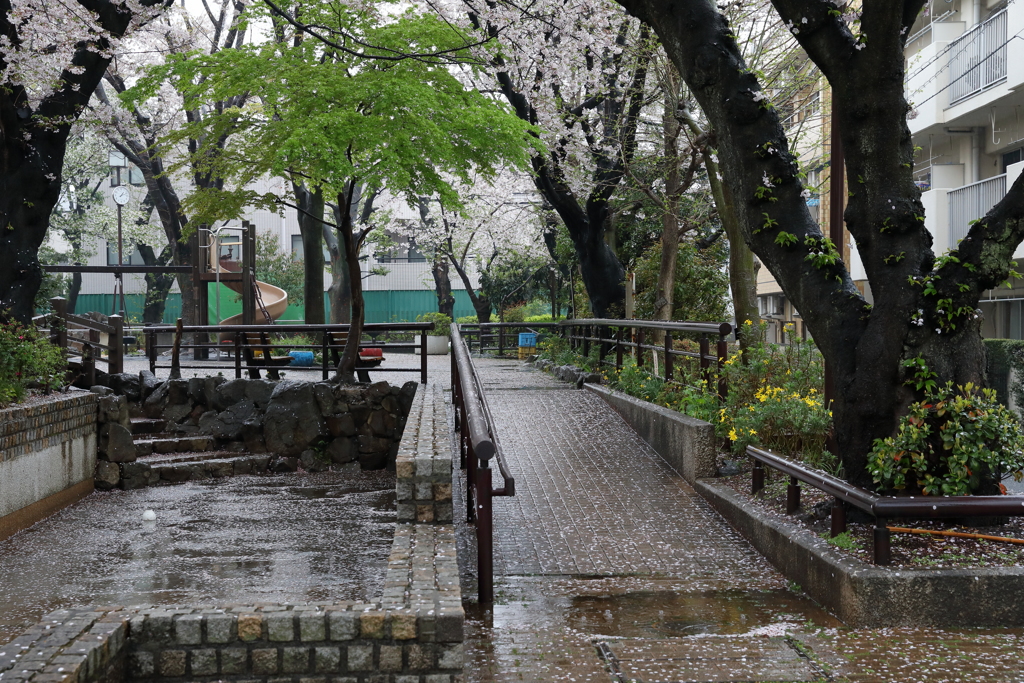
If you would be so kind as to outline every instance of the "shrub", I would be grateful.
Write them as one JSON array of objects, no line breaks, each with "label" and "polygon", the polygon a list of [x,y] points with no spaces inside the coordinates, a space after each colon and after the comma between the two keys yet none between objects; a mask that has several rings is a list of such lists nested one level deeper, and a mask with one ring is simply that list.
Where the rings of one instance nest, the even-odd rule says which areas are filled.
[{"label": "shrub", "polygon": [[525,322],[525,304],[518,304],[504,309],[503,316],[503,322]]},{"label": "shrub", "polygon": [[65,386],[67,363],[61,350],[40,334],[33,328],[26,328],[15,322],[0,323],[0,406],[5,406],[23,399],[28,388],[37,386],[48,391]]},{"label": "shrub", "polygon": [[438,312],[428,312],[417,316],[417,322],[434,322],[434,329],[429,334],[436,336],[442,336],[446,337],[450,336],[450,331],[452,320],[448,315]]},{"label": "shrub", "polygon": [[996,482],[1010,472],[1019,482],[1024,468],[1024,435],[1017,420],[1010,410],[997,402],[994,390],[978,388],[971,384],[954,387],[950,384],[928,391],[925,399],[911,405],[908,413],[900,422],[896,436],[876,440],[866,467],[881,491],[919,490],[923,495],[964,495],[996,492],[981,490],[986,482]]}]

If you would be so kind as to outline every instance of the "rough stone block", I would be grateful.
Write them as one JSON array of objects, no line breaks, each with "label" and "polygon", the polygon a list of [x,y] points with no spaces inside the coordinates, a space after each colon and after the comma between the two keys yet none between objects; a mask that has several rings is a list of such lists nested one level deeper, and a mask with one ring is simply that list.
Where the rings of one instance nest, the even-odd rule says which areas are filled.
[{"label": "rough stone block", "polygon": [[373,646],[349,646],[347,649],[347,667],[350,672],[359,671],[368,671],[373,669]]},{"label": "rough stone block", "polygon": [[269,641],[282,642],[289,642],[295,640],[294,615],[291,611],[280,613],[272,613],[266,616],[266,622],[268,637]]},{"label": "rough stone block", "polygon": [[184,676],[186,672],[186,652],[182,650],[166,650],[159,653],[157,659],[158,671],[161,676],[168,677],[177,677]]},{"label": "rough stone block", "polygon": [[176,643],[180,645],[197,645],[202,643],[202,616],[197,614],[180,615],[175,621],[174,625],[175,639]]},{"label": "rough stone block", "polygon": [[317,673],[329,673],[338,671],[340,664],[340,648],[336,647],[318,647],[314,649],[314,671]]},{"label": "rough stone block", "polygon": [[278,673],[278,651],[275,647],[274,649],[255,649],[251,651],[252,663],[252,673],[259,675],[272,675]]},{"label": "rough stone block", "polygon": [[409,502],[397,502],[397,518],[399,522],[413,522],[416,518],[416,504]]},{"label": "rough stone block", "polygon": [[168,645],[172,644],[172,637],[173,621],[171,615],[167,614],[153,614],[146,617],[144,631],[146,640],[161,645]]},{"label": "rough stone block", "polygon": [[357,638],[359,634],[358,614],[348,611],[330,611],[328,614],[328,622],[330,639],[334,641],[345,640],[351,640]]},{"label": "rough stone block", "polygon": [[95,479],[94,484],[97,489],[102,490],[109,490],[115,488],[120,482],[121,478],[120,473],[120,469],[117,463],[103,460],[96,461]]},{"label": "rough stone block", "polygon": [[220,651],[221,673],[228,674],[239,674],[245,672],[248,658],[248,652],[245,648],[234,647],[230,648],[225,648]]},{"label": "rough stone block", "polygon": [[403,667],[402,660],[402,646],[384,645],[380,646],[379,663],[379,671],[394,672],[401,671]]},{"label": "rough stone block", "polygon": [[411,460],[401,459],[396,462],[396,475],[398,479],[412,479],[415,475],[415,461]]},{"label": "rough stone block", "polygon": [[206,631],[208,643],[224,644],[230,642],[233,638],[232,632],[235,619],[233,616],[226,614],[214,614],[206,616]]},{"label": "rough stone block", "polygon": [[430,644],[415,643],[408,646],[407,652],[408,664],[408,668],[413,671],[427,671],[434,668],[434,646]]},{"label": "rough stone block", "polygon": [[436,501],[452,501],[452,484],[448,483],[444,484],[433,484],[433,499]]},{"label": "rough stone block", "polygon": [[326,615],[322,612],[304,612],[299,615],[299,623],[300,637],[303,642],[313,642],[326,640],[326,630],[325,625]]},{"label": "rough stone block", "polygon": [[255,614],[243,614],[238,617],[237,626],[239,639],[245,641],[253,641],[262,638],[262,619],[261,615]]},{"label": "rough stone block", "polygon": [[310,666],[310,655],[311,649],[302,647],[286,647],[282,649],[282,673],[305,673],[309,672]]},{"label": "rough stone block", "polygon": [[434,499],[433,490],[433,484],[430,482],[419,482],[415,484],[415,499],[422,501]]},{"label": "rough stone block", "polygon": [[438,667],[442,669],[463,669],[464,663],[463,646],[461,642],[457,644],[441,646],[438,661]]},{"label": "rough stone block", "polygon": [[200,676],[213,675],[218,673],[217,658],[217,651],[213,649],[201,649],[191,651],[189,655],[191,675],[196,676]]},{"label": "rough stone block", "polygon": [[434,506],[432,505],[416,505],[416,521],[419,523],[432,523],[435,521]]},{"label": "rough stone block", "polygon": [[415,639],[417,634],[416,623],[416,615],[413,613],[396,613],[392,615],[391,624],[391,634],[393,639],[398,640],[408,640]]},{"label": "rough stone block", "polygon": [[155,673],[155,660],[153,652],[140,652],[131,653],[128,659],[128,666],[131,677],[135,679],[152,677]]},{"label": "rough stone block", "polygon": [[360,634],[362,638],[371,639],[381,639],[385,638],[385,633],[386,613],[377,611],[366,611],[359,614],[360,626]]},{"label": "rough stone block", "polygon": [[435,637],[438,642],[462,642],[464,639],[463,635],[465,615],[462,609],[448,610],[439,611],[436,617],[435,628]]}]

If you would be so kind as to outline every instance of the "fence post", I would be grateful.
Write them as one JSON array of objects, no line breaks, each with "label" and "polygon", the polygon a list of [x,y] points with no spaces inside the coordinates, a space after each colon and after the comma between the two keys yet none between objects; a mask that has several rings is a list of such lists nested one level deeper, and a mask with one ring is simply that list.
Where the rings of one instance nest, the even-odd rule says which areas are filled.
[{"label": "fence post", "polygon": [[717,344],[717,359],[718,381],[718,395],[720,400],[724,401],[728,392],[728,386],[727,381],[723,373],[723,368],[728,356],[728,346],[726,341],[724,335],[721,335]]},{"label": "fence post", "polygon": [[95,351],[92,343],[92,333],[95,332],[98,338],[98,331],[90,330],[89,340],[84,342],[82,346],[82,361],[83,369],[88,385],[91,387],[96,384]]},{"label": "fence post", "polygon": [[615,338],[616,342],[616,369],[621,370],[623,359],[623,347],[622,343],[623,337],[623,330],[621,327],[616,330],[616,334]]},{"label": "fence post", "polygon": [[54,312],[54,317],[50,320],[56,320],[57,324],[51,323],[51,341],[60,348],[67,354],[68,350],[67,319],[67,300],[61,297],[56,297],[49,300]]},{"label": "fence post", "polygon": [[761,491],[764,487],[765,472],[763,463],[759,460],[755,460],[753,466],[752,472],[751,495],[755,495]]},{"label": "fence post", "polygon": [[119,315],[114,315],[109,317],[109,321],[113,329],[112,333],[108,335],[108,374],[119,374],[123,372],[123,318]]},{"label": "fence post", "polygon": [[710,343],[706,335],[702,335],[699,342],[700,366],[702,377],[705,383],[710,384],[710,362],[707,357],[710,353]]},{"label": "fence post", "polygon": [[504,357],[504,328],[503,324],[499,323],[498,326],[498,357]]},{"label": "fence post", "polygon": [[879,565],[889,565],[891,560],[890,539],[890,533],[887,527],[887,523],[885,518],[876,518],[876,523],[873,535],[873,554],[874,564]]},{"label": "fence post", "polygon": [[427,330],[421,330],[420,350],[421,364],[420,372],[421,378],[421,384],[425,385],[427,382]]},{"label": "fence post", "polygon": [[155,331],[148,328],[145,330],[146,340],[146,351],[150,367],[150,372],[155,375],[156,371],[157,353],[157,341],[158,337]]},{"label": "fence post", "polygon": [[669,330],[665,330],[664,337],[665,341],[664,348],[664,356],[665,378],[666,381],[671,380],[673,375],[673,364],[672,351],[673,345],[672,332]]},{"label": "fence post", "polygon": [[831,510],[831,531],[830,536],[833,538],[846,531],[846,519],[845,508],[840,498],[834,498]]},{"label": "fence post", "polygon": [[793,514],[800,508],[800,489],[799,482],[794,476],[790,476],[787,488],[787,502],[786,506],[787,514]]},{"label": "fence post", "polygon": [[478,601],[482,604],[493,604],[493,533],[491,495],[491,482],[492,474],[487,462],[477,467],[477,480],[476,491],[477,495],[476,524],[478,551]]},{"label": "fence post", "polygon": [[637,344],[636,349],[636,364],[638,368],[642,368],[644,363],[643,356],[643,348],[645,337],[644,328],[637,328],[636,333]]},{"label": "fence post", "polygon": [[234,338],[234,349],[235,371],[236,379],[240,379],[242,375],[242,356],[243,352],[242,345],[242,337],[241,333],[235,333]]},{"label": "fence post", "polygon": [[178,318],[176,324],[176,328],[172,351],[172,360],[170,376],[171,379],[180,379],[180,349],[183,332],[183,322],[182,318]]},{"label": "fence post", "polygon": [[591,326],[584,326],[581,328],[582,346],[582,354],[585,358],[589,358],[589,351],[591,331]]},{"label": "fence post", "polygon": [[328,367],[329,363],[328,359],[329,355],[329,345],[330,333],[325,329],[322,334],[321,344],[322,362],[322,380],[327,382],[329,373]]}]

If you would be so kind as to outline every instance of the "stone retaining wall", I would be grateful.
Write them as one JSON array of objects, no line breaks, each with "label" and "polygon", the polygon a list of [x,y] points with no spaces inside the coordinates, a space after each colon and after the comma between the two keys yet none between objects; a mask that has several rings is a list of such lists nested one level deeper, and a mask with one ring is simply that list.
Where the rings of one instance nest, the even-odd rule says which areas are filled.
[{"label": "stone retaining wall", "polygon": [[[373,603],[237,604],[215,606],[108,608],[96,607],[53,611],[37,625],[0,649],[0,683],[79,683],[247,681],[253,683],[459,683],[462,679],[465,616],[461,600],[454,527],[434,519],[424,523],[397,523],[382,597]],[[438,387],[422,387],[413,400],[409,427],[399,449],[405,462],[430,463],[429,481],[432,495],[444,495],[443,471],[451,485],[451,452],[442,396]],[[431,497],[434,511],[444,509],[445,501]],[[413,486],[419,470],[412,469]]]},{"label": "stone retaining wall", "polygon": [[96,462],[97,422],[96,396],[91,393],[72,391],[65,394],[56,394],[26,405],[20,405],[0,410],[0,541],[88,494],[92,489],[92,477]]},{"label": "stone retaining wall", "polygon": [[396,458],[397,490],[397,513],[399,522],[451,524],[453,520],[452,501],[453,466],[450,450],[444,446],[449,438],[444,400],[439,391],[424,391],[413,407],[408,417],[404,435]]}]

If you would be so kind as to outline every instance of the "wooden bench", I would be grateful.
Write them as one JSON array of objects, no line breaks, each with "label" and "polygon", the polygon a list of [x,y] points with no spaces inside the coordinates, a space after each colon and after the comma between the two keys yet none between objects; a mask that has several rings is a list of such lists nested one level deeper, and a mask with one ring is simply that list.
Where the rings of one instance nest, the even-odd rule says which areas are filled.
[{"label": "wooden bench", "polygon": [[[370,383],[369,370],[380,366],[385,359],[381,348],[360,348],[356,370],[357,377],[360,382]],[[337,367],[348,339],[348,332],[329,332],[329,338],[328,347],[331,353],[333,366]]]},{"label": "wooden bench", "polygon": [[292,363],[293,357],[289,355],[274,356],[270,353],[273,347],[269,340],[266,332],[245,332],[243,340],[243,351],[250,378],[260,379],[260,367],[266,367],[268,378],[275,380],[280,379],[277,367],[286,366]]}]

